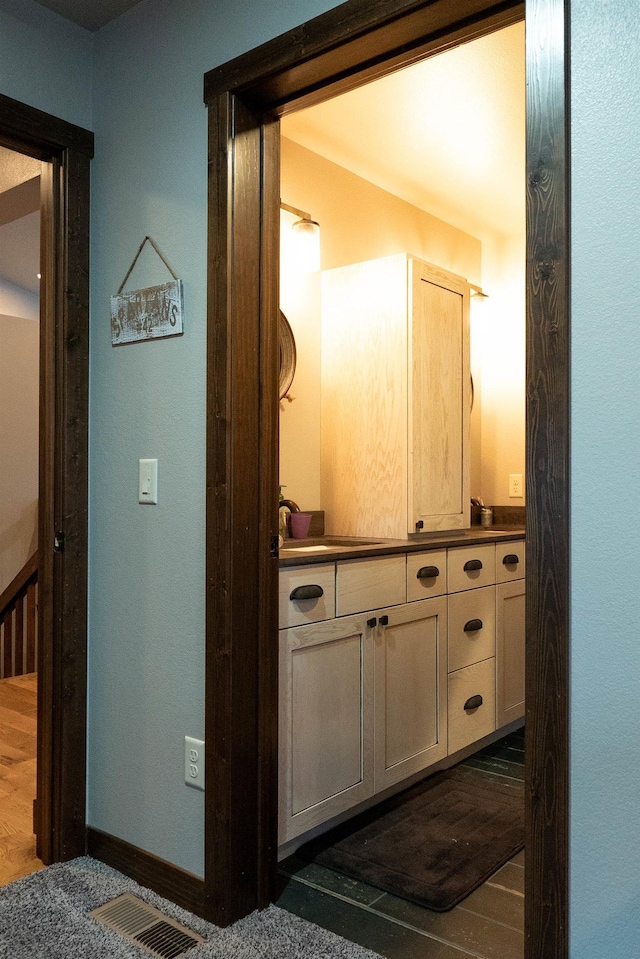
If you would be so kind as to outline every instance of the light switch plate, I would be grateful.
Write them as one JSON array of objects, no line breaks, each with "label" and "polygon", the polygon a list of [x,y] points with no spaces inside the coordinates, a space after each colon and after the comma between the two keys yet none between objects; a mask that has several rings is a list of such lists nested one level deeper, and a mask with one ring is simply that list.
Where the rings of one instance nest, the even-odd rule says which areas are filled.
[{"label": "light switch plate", "polygon": [[139,459],[139,503],[156,505],[158,501],[158,463],[157,459]]}]

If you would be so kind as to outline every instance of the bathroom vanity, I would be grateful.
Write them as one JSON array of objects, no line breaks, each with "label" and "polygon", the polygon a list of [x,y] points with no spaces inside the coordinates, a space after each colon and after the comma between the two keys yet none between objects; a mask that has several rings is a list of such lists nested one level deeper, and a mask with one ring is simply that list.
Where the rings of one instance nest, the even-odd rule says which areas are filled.
[{"label": "bathroom vanity", "polygon": [[428,537],[428,542],[393,541],[335,546],[306,553],[304,544],[281,552],[280,587],[280,845],[449,759],[524,715],[524,531],[473,530]]}]

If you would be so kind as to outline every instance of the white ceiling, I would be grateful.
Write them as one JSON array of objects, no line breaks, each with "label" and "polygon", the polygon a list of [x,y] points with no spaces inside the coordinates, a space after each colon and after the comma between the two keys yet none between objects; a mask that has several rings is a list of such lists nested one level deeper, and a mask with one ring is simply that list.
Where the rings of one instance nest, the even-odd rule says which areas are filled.
[{"label": "white ceiling", "polygon": [[141,0],[37,0],[42,6],[46,7],[62,16],[91,31],[96,31],[109,22],[136,5]]},{"label": "white ceiling", "polygon": [[486,234],[518,235],[525,231],[525,108],[524,23],[520,23],[422,62],[319,105],[282,119],[282,134],[390,192],[480,238]]}]

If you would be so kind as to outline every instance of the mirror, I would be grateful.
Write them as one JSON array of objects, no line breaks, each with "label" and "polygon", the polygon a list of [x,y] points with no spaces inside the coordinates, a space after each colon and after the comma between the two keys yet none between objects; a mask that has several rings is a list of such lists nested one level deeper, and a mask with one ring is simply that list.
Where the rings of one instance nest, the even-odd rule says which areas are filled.
[{"label": "mirror", "polygon": [[290,325],[283,312],[280,309],[279,314],[279,399],[282,400],[287,394],[292,384],[294,378],[296,367],[296,351],[295,340]]}]

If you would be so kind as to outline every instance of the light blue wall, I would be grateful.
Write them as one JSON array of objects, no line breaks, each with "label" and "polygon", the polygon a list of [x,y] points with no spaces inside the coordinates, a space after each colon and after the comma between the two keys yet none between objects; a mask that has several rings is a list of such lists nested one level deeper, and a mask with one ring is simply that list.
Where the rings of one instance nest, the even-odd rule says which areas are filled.
[{"label": "light blue wall", "polygon": [[[204,696],[205,327],[206,257],[206,110],[202,101],[203,75],[209,69],[331,7],[327,0],[282,0],[274,5],[259,0],[147,0],[101,31],[96,38],[94,121],[97,154],[93,164],[91,394],[89,799],[89,823],[201,875],[203,867],[203,794],[186,787],[183,780],[183,738],[203,735]],[[185,284],[185,335],[178,339],[111,348],[109,328],[109,296],[115,293],[144,234],[152,235]],[[137,504],[137,464],[139,457],[159,458],[159,506]],[[165,278],[147,255],[132,277],[132,289]]]},{"label": "light blue wall", "polygon": [[640,15],[638,0],[572,0],[572,247],[573,269],[572,318],[572,437],[571,620],[572,626],[571,721],[571,959],[627,959],[638,954],[640,938],[640,666],[640,601],[636,506],[640,498],[640,286],[638,282],[640,259]]},{"label": "light blue wall", "polygon": [[0,11],[0,93],[91,130],[92,66],[93,35],[50,12],[31,0],[2,0]]}]

